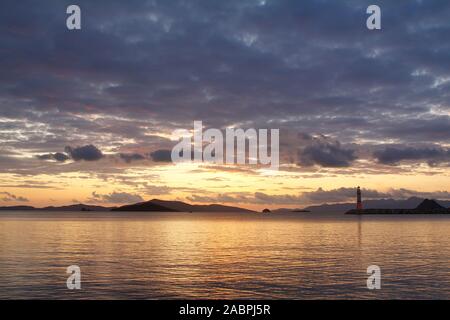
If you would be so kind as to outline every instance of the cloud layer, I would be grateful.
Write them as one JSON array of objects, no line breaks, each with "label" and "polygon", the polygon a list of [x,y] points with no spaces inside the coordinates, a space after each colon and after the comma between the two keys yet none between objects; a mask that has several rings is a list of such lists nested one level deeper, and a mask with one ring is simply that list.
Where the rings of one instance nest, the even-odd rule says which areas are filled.
[{"label": "cloud layer", "polygon": [[427,162],[430,166],[434,166],[439,165],[443,163],[450,164],[450,150],[448,149],[437,147],[432,148],[428,147],[418,148],[411,147],[403,148],[391,147],[389,146],[384,149],[380,151],[376,151],[374,154],[375,158],[381,163],[391,165],[395,165],[403,161],[422,161]]}]

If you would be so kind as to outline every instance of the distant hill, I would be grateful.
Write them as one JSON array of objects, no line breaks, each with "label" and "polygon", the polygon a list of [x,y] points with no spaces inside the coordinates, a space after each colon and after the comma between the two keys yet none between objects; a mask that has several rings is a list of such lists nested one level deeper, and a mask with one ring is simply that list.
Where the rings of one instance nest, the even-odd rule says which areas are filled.
[{"label": "distant hill", "polygon": [[280,208],[272,210],[271,209],[271,213],[278,214],[295,213],[307,213],[312,212],[306,209],[302,209],[296,208],[297,209],[287,208]]},{"label": "distant hill", "polygon": [[35,208],[31,206],[3,206],[5,207],[0,207],[0,210],[6,211],[7,210],[35,210]]},{"label": "distant hill", "polygon": [[373,215],[371,214],[380,215],[396,215],[425,214],[450,214],[450,208],[448,209],[440,205],[434,200],[425,199],[415,208],[411,209],[391,208],[388,209],[378,208],[352,209],[346,212],[346,214],[361,215]]},{"label": "distant hill", "polygon": [[153,212],[178,212],[181,210],[178,210],[170,208],[154,203],[151,201],[146,201],[148,202],[143,202],[129,205],[125,205],[117,208],[111,209],[111,211],[134,211]]},{"label": "distant hill", "polygon": [[416,209],[419,210],[432,210],[441,209],[445,209],[444,207],[440,205],[434,200],[425,199],[422,203],[418,205]]},{"label": "distant hill", "polygon": [[57,211],[110,211],[111,209],[110,207],[96,206],[92,205],[78,204],[73,204],[75,205],[62,206],[58,207],[52,206],[36,209],[36,210]]},{"label": "distant hill", "polygon": [[[385,199],[373,200],[369,200],[363,201],[363,207],[366,209],[413,209],[420,205],[425,199],[417,197],[412,197],[405,200]],[[313,213],[344,213],[350,210],[355,208],[355,203],[339,203],[337,204],[325,204],[313,206],[306,207],[305,209],[310,211]],[[450,201],[442,200],[435,200],[438,204],[446,208],[450,207]]]},{"label": "distant hill", "polygon": [[56,207],[58,206],[52,206],[41,208],[37,208],[30,206],[10,206],[0,207],[0,210],[7,211],[5,210],[15,211],[20,210],[51,211],[109,211],[112,209],[109,207],[97,206],[91,205],[79,204],[76,204],[72,205],[62,206]]},{"label": "distant hill", "polygon": [[193,205],[179,201],[170,201],[155,199],[149,201],[120,207],[112,209],[112,211],[148,211],[171,212],[255,212],[250,210],[237,207],[220,205],[216,204],[204,205]]},{"label": "distant hill", "polygon": [[149,201],[133,204],[126,205],[119,207],[107,207],[91,205],[78,204],[63,206],[52,206],[41,208],[37,208],[30,206],[14,206],[0,207],[0,210],[7,211],[5,210],[16,211],[20,210],[55,211],[125,211],[172,212],[236,212],[249,213],[254,211],[242,208],[217,204],[201,205],[193,205],[179,201],[170,201],[155,199]]},{"label": "distant hill", "polygon": [[[52,206],[41,208],[37,208],[30,206],[10,206],[0,207],[0,210],[4,211],[8,210],[13,211],[24,210],[69,211],[144,211],[153,212],[157,211],[162,212],[230,212],[253,213],[256,212],[243,208],[216,204],[202,205],[193,205],[180,201],[171,201],[155,199],[149,201],[112,208],[92,205],[78,204],[57,207]],[[450,207],[450,201],[446,200],[431,200],[415,197],[404,200],[386,199],[362,201],[364,209],[414,209],[421,205],[418,209],[429,210],[433,210]],[[353,209],[355,209],[355,203],[337,203],[333,204],[326,204],[311,206],[301,209],[295,209],[283,208],[271,210],[271,213],[282,213],[311,212],[312,214],[329,213],[341,214]]]}]

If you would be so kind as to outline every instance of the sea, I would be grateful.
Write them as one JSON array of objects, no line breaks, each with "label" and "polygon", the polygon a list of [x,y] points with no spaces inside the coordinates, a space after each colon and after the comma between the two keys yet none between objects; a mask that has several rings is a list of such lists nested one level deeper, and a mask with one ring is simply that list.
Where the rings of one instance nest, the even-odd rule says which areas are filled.
[{"label": "sea", "polygon": [[[0,216],[0,299],[450,299],[450,216],[441,215],[387,216],[362,216],[335,214],[320,215],[309,213],[287,214],[208,213],[62,212],[27,211],[1,211]],[[368,281],[371,265],[379,268],[379,289],[369,289]],[[79,266],[80,289],[69,289],[67,282],[73,280],[70,266]]]}]

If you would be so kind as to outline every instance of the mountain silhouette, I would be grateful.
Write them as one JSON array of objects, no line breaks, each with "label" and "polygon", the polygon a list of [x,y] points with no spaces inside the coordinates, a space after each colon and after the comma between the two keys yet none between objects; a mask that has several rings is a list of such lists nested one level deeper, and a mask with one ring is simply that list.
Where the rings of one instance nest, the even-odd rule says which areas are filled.
[{"label": "mountain silhouette", "polygon": [[146,201],[148,202],[143,202],[129,205],[125,205],[120,207],[111,209],[111,211],[142,211],[146,212],[150,211],[159,212],[179,212],[180,210],[175,209],[166,207],[152,202],[153,201]]},{"label": "mountain silhouette", "polygon": [[[218,204],[198,205],[193,205],[180,201],[173,201],[153,199],[149,201],[115,207],[107,207],[92,205],[78,204],[63,206],[53,206],[41,208],[37,208],[30,206],[10,206],[0,207],[0,210],[19,211],[33,210],[60,211],[121,211],[176,212],[230,212],[253,213],[256,212],[243,208]],[[363,201],[364,209],[404,209],[409,210],[413,209],[420,210],[441,210],[450,207],[450,201],[446,200],[432,200],[415,197],[412,197],[405,200],[385,199]],[[271,210],[272,213],[299,212],[309,212],[318,214],[323,213],[330,213],[339,214],[344,213],[355,208],[355,203],[342,203],[326,204],[311,206],[301,209],[297,209],[283,208]]]},{"label": "mountain silhouette", "polygon": [[[415,197],[411,197],[404,200],[390,199],[386,199],[364,200],[363,205],[365,209],[414,209],[418,207],[424,200],[424,198]],[[354,201],[350,203],[342,203],[326,204],[310,206],[303,209],[311,211],[313,213],[344,213],[350,210],[355,208],[356,204]],[[450,201],[446,200],[436,200],[436,202],[444,207],[450,207]]]},{"label": "mountain silhouette", "polygon": [[249,213],[254,211],[242,208],[230,206],[221,205],[217,204],[201,205],[193,205],[179,201],[170,201],[155,199],[149,201],[128,205],[127,205],[112,209],[111,211],[148,211],[171,212],[247,212]]},{"label": "mountain silhouette", "polygon": [[112,209],[108,207],[107,207],[91,205],[79,204],[75,204],[73,205],[61,206],[57,207],[53,206],[45,207],[37,210],[56,211],[109,211]]},{"label": "mountain silhouette", "polygon": [[402,215],[409,214],[450,214],[450,210],[444,207],[439,204],[434,200],[424,199],[417,207],[412,209],[394,208],[390,209],[382,208],[378,208],[352,209],[346,212],[346,214],[353,214],[357,215],[366,214],[398,214]]},{"label": "mountain silhouette", "polygon": [[435,200],[426,199],[415,208],[418,210],[432,210],[441,209],[445,209],[444,207],[438,204]]},{"label": "mountain silhouette", "polygon": [[22,206],[18,205],[20,206],[6,206],[0,207],[0,210],[6,211],[7,210],[13,211],[17,210],[24,211],[32,210],[36,210],[37,209],[31,206]]},{"label": "mountain silhouette", "polygon": [[7,211],[5,210],[14,211],[24,210],[43,211],[131,211],[154,212],[231,212],[250,213],[254,213],[255,211],[250,210],[238,207],[228,206],[218,204],[198,205],[193,205],[180,201],[172,201],[153,199],[149,201],[115,207],[109,207],[79,204],[55,207],[57,206],[52,206],[41,208],[37,208],[30,206],[10,206],[0,207],[0,210]]}]

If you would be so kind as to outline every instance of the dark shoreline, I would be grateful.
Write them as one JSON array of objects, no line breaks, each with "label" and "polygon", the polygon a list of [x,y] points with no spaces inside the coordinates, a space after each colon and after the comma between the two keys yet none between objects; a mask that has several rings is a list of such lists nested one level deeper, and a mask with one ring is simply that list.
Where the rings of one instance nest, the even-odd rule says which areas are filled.
[{"label": "dark shoreline", "polygon": [[450,209],[444,209],[431,209],[427,210],[419,209],[359,209],[361,210],[353,209],[348,211],[344,214],[363,215],[368,214],[372,215],[376,214],[381,215],[415,215],[420,214],[435,215],[450,214]]}]

